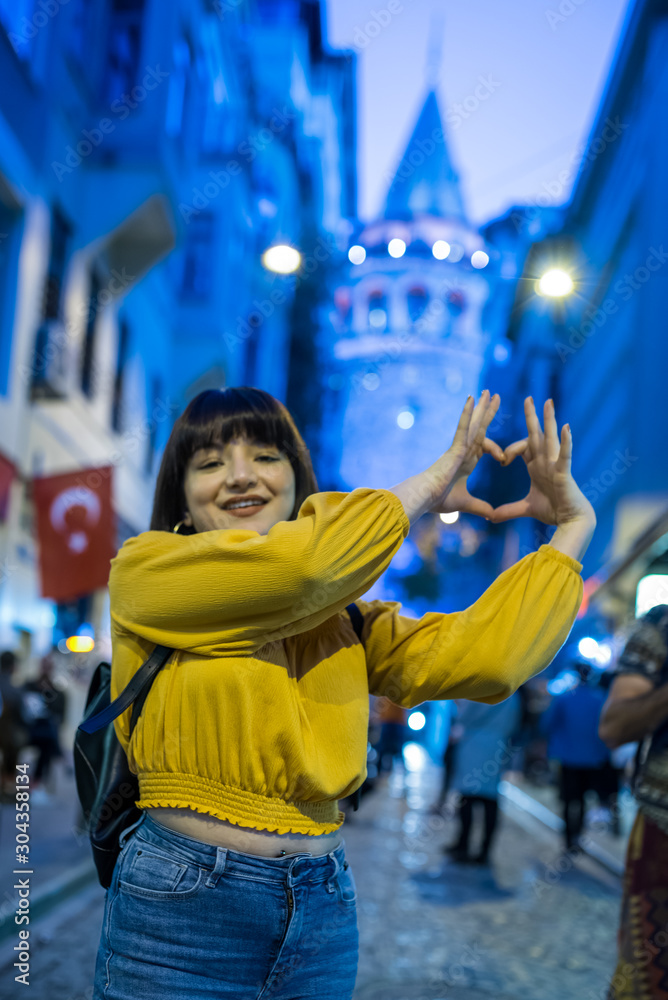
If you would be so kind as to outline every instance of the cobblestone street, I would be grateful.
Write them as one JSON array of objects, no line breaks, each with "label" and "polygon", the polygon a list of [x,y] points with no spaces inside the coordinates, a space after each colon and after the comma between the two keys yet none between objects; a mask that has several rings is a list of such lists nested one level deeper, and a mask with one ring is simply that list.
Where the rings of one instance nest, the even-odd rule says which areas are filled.
[{"label": "cobblestone street", "polygon": [[[561,851],[558,837],[516,806],[506,802],[491,867],[453,864],[441,849],[453,837],[453,821],[428,813],[438,791],[439,771],[430,765],[405,773],[400,769],[362,801],[361,809],[345,823],[346,850],[357,883],[361,952],[355,1000],[475,1000],[489,996],[499,1000],[603,1000],[615,957],[615,937],[620,891],[620,880],[587,858],[574,862]],[[29,993],[13,981],[11,940],[0,946],[0,994],[6,999],[28,995],[39,1000],[84,1000],[90,998],[94,961],[102,920],[103,892],[95,883],[31,926],[32,963]]]}]

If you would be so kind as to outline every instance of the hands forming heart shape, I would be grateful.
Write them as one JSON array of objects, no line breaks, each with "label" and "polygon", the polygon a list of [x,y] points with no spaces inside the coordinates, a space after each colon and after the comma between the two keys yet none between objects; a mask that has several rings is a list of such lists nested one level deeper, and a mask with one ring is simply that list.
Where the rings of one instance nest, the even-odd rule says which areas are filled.
[{"label": "hands forming heart shape", "polygon": [[[572,437],[569,425],[564,425],[559,436],[553,400],[549,399],[545,402],[542,429],[531,397],[525,398],[524,407],[528,436],[509,445],[504,450],[494,441],[485,435],[498,410],[501,398],[484,390],[477,404],[470,395],[462,412],[452,445],[428,471],[436,476],[438,501],[431,511],[438,513],[465,512],[476,514],[498,524],[517,517],[533,517],[546,524],[561,525],[595,516],[592,506],[577,485],[571,474]],[[467,481],[483,453],[489,454],[505,467],[521,454],[531,479],[529,492],[523,499],[494,508],[488,503],[471,495],[467,487]]]}]

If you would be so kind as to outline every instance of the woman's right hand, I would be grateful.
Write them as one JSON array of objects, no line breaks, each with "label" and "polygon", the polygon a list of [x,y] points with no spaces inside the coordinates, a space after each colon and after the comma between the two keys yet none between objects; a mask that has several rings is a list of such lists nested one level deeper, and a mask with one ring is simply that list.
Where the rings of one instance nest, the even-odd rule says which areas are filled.
[{"label": "woman's right hand", "polygon": [[467,480],[483,453],[489,453],[499,461],[503,461],[504,453],[500,446],[485,436],[486,432],[498,409],[500,402],[499,395],[490,398],[490,393],[485,389],[475,407],[473,397],[469,396],[462,412],[451,447],[425,471],[406,480],[390,491],[399,497],[411,524],[426,512],[444,513],[464,511],[492,519],[494,509],[487,503],[472,496],[467,490]]}]

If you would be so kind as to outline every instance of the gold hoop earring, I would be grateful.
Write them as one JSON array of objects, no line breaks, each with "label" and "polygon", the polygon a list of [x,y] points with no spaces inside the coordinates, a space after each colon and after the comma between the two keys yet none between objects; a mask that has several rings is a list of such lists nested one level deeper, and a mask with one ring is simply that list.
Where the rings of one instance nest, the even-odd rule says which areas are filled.
[{"label": "gold hoop earring", "polygon": [[177,524],[173,529],[173,533],[178,533],[181,526],[183,526],[185,522],[186,521],[182,520],[177,523]]}]

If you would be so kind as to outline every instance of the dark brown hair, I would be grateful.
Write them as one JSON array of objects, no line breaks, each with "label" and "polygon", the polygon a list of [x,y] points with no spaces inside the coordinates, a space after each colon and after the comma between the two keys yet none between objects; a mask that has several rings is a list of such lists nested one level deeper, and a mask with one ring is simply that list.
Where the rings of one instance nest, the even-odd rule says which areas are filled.
[{"label": "dark brown hair", "polygon": [[[319,491],[308,449],[285,405],[264,390],[246,386],[207,390],[196,396],[176,421],[164,450],[155,490],[150,530],[172,531],[186,511],[184,484],[186,467],[193,454],[200,448],[226,443],[237,436],[262,444],[275,446],[288,457],[295,476],[295,504],[288,520],[294,520],[301,505],[308,496]],[[179,531],[183,534],[195,534],[195,529],[184,526]]]}]

